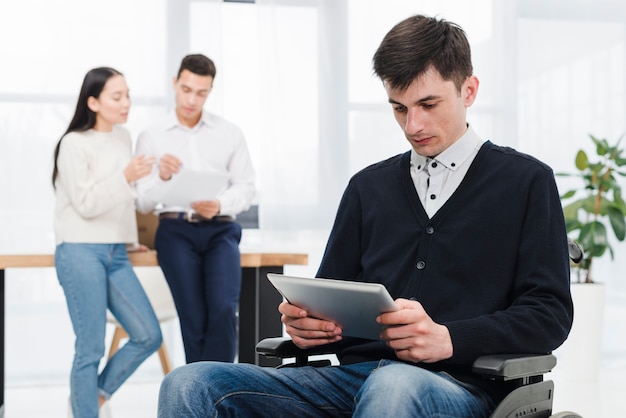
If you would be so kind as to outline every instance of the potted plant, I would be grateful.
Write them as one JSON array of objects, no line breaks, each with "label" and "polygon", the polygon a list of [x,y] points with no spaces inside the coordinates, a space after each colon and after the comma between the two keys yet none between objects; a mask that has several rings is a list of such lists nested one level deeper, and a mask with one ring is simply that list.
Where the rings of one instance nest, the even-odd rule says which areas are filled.
[{"label": "potted plant", "polygon": [[582,181],[581,187],[568,191],[560,197],[564,205],[563,209],[568,234],[576,233],[575,240],[582,246],[584,253],[583,259],[577,266],[577,282],[593,283],[592,273],[592,263],[595,257],[601,257],[608,251],[613,260],[614,252],[609,240],[608,225],[618,241],[623,241],[626,236],[626,204],[622,198],[621,187],[615,175],[626,176],[626,172],[621,172],[620,168],[626,165],[626,158],[622,156],[624,149],[619,147],[623,136],[613,146],[605,139],[599,139],[590,134],[589,135],[595,146],[597,160],[591,162],[585,150],[579,150],[575,159],[575,165],[578,170],[576,174],[559,173],[560,176],[578,176]]},{"label": "potted plant", "polygon": [[579,243],[583,250],[583,258],[580,263],[572,266],[576,279],[571,289],[575,312],[572,330],[562,350],[565,354],[566,369],[570,374],[569,378],[577,380],[592,380],[597,378],[601,347],[605,289],[603,283],[596,282],[592,275],[592,267],[594,259],[603,256],[608,252],[613,260],[614,254],[610,238],[611,234],[619,241],[624,241],[626,234],[626,204],[623,199],[618,176],[626,176],[626,172],[620,170],[626,163],[624,149],[619,146],[623,137],[614,144],[610,144],[606,139],[600,139],[590,134],[589,136],[595,147],[595,155],[592,160],[584,150],[579,150],[576,155],[575,166],[578,171],[574,174],[557,173],[561,176],[573,176],[581,178],[581,186],[564,193],[561,198],[568,235]]}]

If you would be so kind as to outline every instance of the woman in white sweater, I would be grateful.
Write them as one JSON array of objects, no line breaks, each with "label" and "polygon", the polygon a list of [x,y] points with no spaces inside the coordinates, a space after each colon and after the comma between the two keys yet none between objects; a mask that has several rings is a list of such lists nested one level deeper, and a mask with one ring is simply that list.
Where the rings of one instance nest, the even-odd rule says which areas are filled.
[{"label": "woman in white sweater", "polygon": [[[148,299],[128,259],[127,246],[136,248],[137,236],[134,182],[150,173],[154,159],[142,156],[132,158],[132,143],[129,131],[117,125],[126,122],[130,105],[128,88],[122,74],[111,68],[95,68],[87,73],[82,84],[73,120],[55,148],[53,179],[56,195],[54,226],[56,239],[55,264],[58,278],[66,297],[69,312],[76,337],[74,357],[70,380],[71,395],[70,399],[72,416],[83,418],[95,418],[99,416],[99,409],[144,360],[160,346],[162,341],[160,326]],[[105,352],[106,312],[108,308],[129,335],[129,340],[108,362],[99,375],[98,366]]]}]

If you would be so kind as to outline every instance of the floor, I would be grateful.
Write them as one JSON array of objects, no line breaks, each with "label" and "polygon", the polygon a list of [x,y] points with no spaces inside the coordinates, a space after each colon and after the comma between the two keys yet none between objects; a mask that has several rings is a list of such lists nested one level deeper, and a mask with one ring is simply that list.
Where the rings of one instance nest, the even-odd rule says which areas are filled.
[{"label": "floor", "polygon": [[623,378],[626,374],[626,364],[603,368],[600,372],[597,380],[593,381],[573,379],[558,372],[554,372],[549,378],[555,382],[554,413],[565,411],[573,411],[585,418],[621,418],[626,417],[626,403],[623,398],[626,393],[626,382]]},{"label": "floor", "polygon": [[[39,418],[66,417],[69,392],[69,386],[61,384],[51,384],[53,385],[7,387],[5,393],[5,401],[6,405],[5,418]],[[110,402],[110,406],[112,418],[155,418],[157,414],[157,402],[160,379],[150,380],[130,380],[117,392]]]}]

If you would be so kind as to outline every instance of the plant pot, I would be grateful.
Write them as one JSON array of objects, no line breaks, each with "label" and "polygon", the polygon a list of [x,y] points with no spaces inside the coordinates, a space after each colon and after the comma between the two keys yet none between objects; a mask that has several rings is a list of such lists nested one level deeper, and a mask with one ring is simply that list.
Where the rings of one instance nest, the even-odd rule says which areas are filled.
[{"label": "plant pot", "polygon": [[603,283],[572,283],[571,290],[574,307],[574,320],[572,329],[566,341],[555,353],[558,359],[558,367],[561,373],[569,379],[579,381],[597,380],[601,356],[602,335],[603,331],[604,303],[606,287]]}]

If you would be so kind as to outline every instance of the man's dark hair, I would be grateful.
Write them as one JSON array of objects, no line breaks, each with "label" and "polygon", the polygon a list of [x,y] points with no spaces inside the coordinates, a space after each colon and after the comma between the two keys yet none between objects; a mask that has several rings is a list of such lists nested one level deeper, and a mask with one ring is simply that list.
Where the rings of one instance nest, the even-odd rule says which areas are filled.
[{"label": "man's dark hair", "polygon": [[184,57],[182,61],[179,69],[177,75],[177,80],[183,71],[183,70],[187,70],[197,75],[206,76],[210,76],[215,78],[216,72],[216,68],[214,62],[209,58],[202,54],[191,54]]},{"label": "man's dark hair", "polygon": [[394,26],[384,38],[373,57],[373,65],[375,74],[393,89],[404,90],[418,77],[422,75],[432,67],[437,70],[444,80],[453,81],[459,93],[464,82],[473,72],[470,46],[464,31],[460,26],[445,20],[421,15],[417,15],[406,19]]}]

